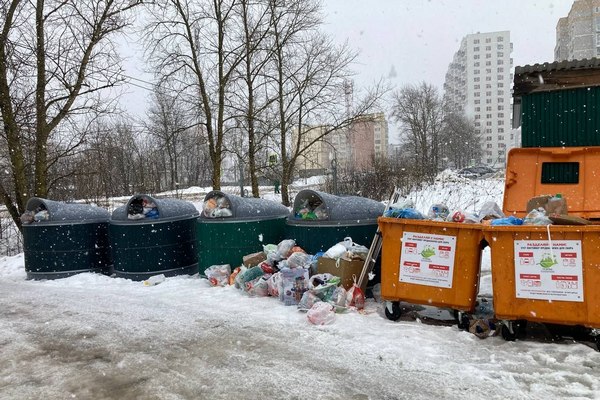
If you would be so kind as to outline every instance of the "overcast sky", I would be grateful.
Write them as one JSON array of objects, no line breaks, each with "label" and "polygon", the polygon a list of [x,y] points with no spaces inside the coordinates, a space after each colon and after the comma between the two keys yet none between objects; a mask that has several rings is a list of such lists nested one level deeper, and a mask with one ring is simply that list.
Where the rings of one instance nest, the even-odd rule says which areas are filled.
[{"label": "overcast sky", "polygon": [[[512,56],[516,66],[553,61],[557,20],[568,14],[573,0],[365,0],[322,0],[325,23],[323,29],[340,42],[347,40],[352,47],[360,52],[358,62],[354,67],[356,88],[368,86],[383,77],[396,87],[411,83],[428,82],[442,89],[447,68],[463,37],[471,33],[509,30],[514,49]],[[149,92],[131,85],[130,92],[123,100],[126,108],[139,116],[143,116]],[[140,73],[139,67],[144,62],[131,60],[126,65],[127,73],[133,77],[146,76]],[[390,123],[390,140],[395,142],[396,128]]]},{"label": "overcast sky", "polygon": [[514,47],[513,54],[514,66],[553,61],[557,20],[568,14],[573,0],[369,0],[323,0],[326,25],[324,29],[332,34],[340,41],[347,39],[352,46],[360,51],[359,63],[355,68],[357,73],[356,86],[368,84],[382,77],[389,77],[393,67],[397,76],[390,81],[396,85],[425,81],[442,88],[447,68],[463,37],[470,33],[501,31],[508,30]]}]

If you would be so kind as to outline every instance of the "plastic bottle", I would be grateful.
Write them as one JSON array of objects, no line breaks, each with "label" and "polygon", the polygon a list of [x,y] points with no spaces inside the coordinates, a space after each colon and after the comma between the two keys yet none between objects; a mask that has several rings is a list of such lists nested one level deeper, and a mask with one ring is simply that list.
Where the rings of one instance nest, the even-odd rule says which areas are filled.
[{"label": "plastic bottle", "polygon": [[165,278],[165,275],[163,274],[158,274],[160,275],[155,275],[144,281],[143,282],[144,286],[153,286],[158,284],[164,282]]}]

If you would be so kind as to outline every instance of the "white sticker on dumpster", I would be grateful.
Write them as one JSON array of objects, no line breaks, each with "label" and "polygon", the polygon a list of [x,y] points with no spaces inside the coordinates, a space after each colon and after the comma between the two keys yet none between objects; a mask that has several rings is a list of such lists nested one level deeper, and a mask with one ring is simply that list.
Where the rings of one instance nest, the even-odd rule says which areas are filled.
[{"label": "white sticker on dumpster", "polygon": [[456,246],[456,237],[452,236],[410,232],[403,233],[400,261],[399,281],[407,283],[448,288],[452,288],[455,250]]},{"label": "white sticker on dumpster", "polygon": [[555,240],[551,242],[544,240],[535,241],[527,240],[514,240],[515,262],[515,282],[517,298],[584,302],[583,285],[581,240]]}]

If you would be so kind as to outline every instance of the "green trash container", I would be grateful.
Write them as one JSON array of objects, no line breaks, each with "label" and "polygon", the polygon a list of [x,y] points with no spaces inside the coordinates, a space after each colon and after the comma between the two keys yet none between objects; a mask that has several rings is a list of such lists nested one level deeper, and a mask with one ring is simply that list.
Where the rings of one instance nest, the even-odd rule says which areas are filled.
[{"label": "green trash container", "polygon": [[378,226],[377,218],[383,214],[385,207],[382,203],[366,198],[354,196],[337,196],[330,194],[307,189],[299,192],[294,199],[293,210],[286,223],[286,238],[293,239],[309,254],[316,254],[327,250],[334,245],[342,241],[346,237],[351,237],[354,243],[370,247]]},{"label": "green trash container", "polygon": [[285,221],[289,214],[289,209],[281,204],[270,200],[259,198],[242,197],[224,193],[220,191],[211,191],[204,197],[203,210],[198,220],[198,254],[200,275],[204,273],[205,269],[213,265],[229,264],[233,268],[241,265],[243,256],[257,252],[262,251],[265,244],[277,244],[284,238],[285,228]]},{"label": "green trash container", "polygon": [[81,272],[99,272],[107,274],[111,273],[111,257],[109,243],[108,228],[110,213],[106,210],[92,205],[60,202],[35,197],[28,200],[26,207],[26,213],[22,216],[25,266],[28,279],[55,279],[64,278]]},{"label": "green trash container", "polygon": [[199,212],[192,203],[176,199],[155,199],[147,195],[134,195],[127,204],[114,210],[109,225],[109,231],[115,276],[135,280],[144,280],[154,275],[163,274],[168,277],[187,274],[191,275],[198,272],[195,226]]}]

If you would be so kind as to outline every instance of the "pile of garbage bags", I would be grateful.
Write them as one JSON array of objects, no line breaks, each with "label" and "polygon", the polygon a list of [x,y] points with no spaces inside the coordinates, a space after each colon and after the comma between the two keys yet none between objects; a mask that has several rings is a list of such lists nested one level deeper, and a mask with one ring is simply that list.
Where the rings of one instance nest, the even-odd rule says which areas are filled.
[{"label": "pile of garbage bags", "polygon": [[[233,269],[228,264],[211,266],[203,272],[212,286],[233,286],[245,294],[251,296],[276,298],[287,306],[296,306],[299,310],[307,312],[308,322],[319,325],[333,323],[336,313],[363,309],[365,299],[361,289],[355,284],[347,290],[341,285],[342,279],[330,273],[317,273],[317,260],[326,253],[308,254],[291,239],[286,239],[276,245],[272,244],[264,245],[262,251],[244,256],[241,265]],[[348,257],[348,247],[340,242],[327,251],[330,257]],[[365,247],[351,243],[353,249],[362,251]],[[343,252],[339,251],[339,247],[344,248]]]},{"label": "pile of garbage bags", "polygon": [[485,202],[478,212],[470,212],[460,209],[450,210],[446,205],[439,203],[433,204],[425,215],[415,208],[414,202],[405,199],[390,205],[383,215],[386,217],[447,222],[479,224],[498,226],[531,225],[547,225],[558,223],[559,216],[564,218],[567,213],[566,200],[560,194],[552,196],[543,196],[530,200],[527,209],[528,214],[524,218],[520,218],[513,215],[505,215],[496,202]]}]

